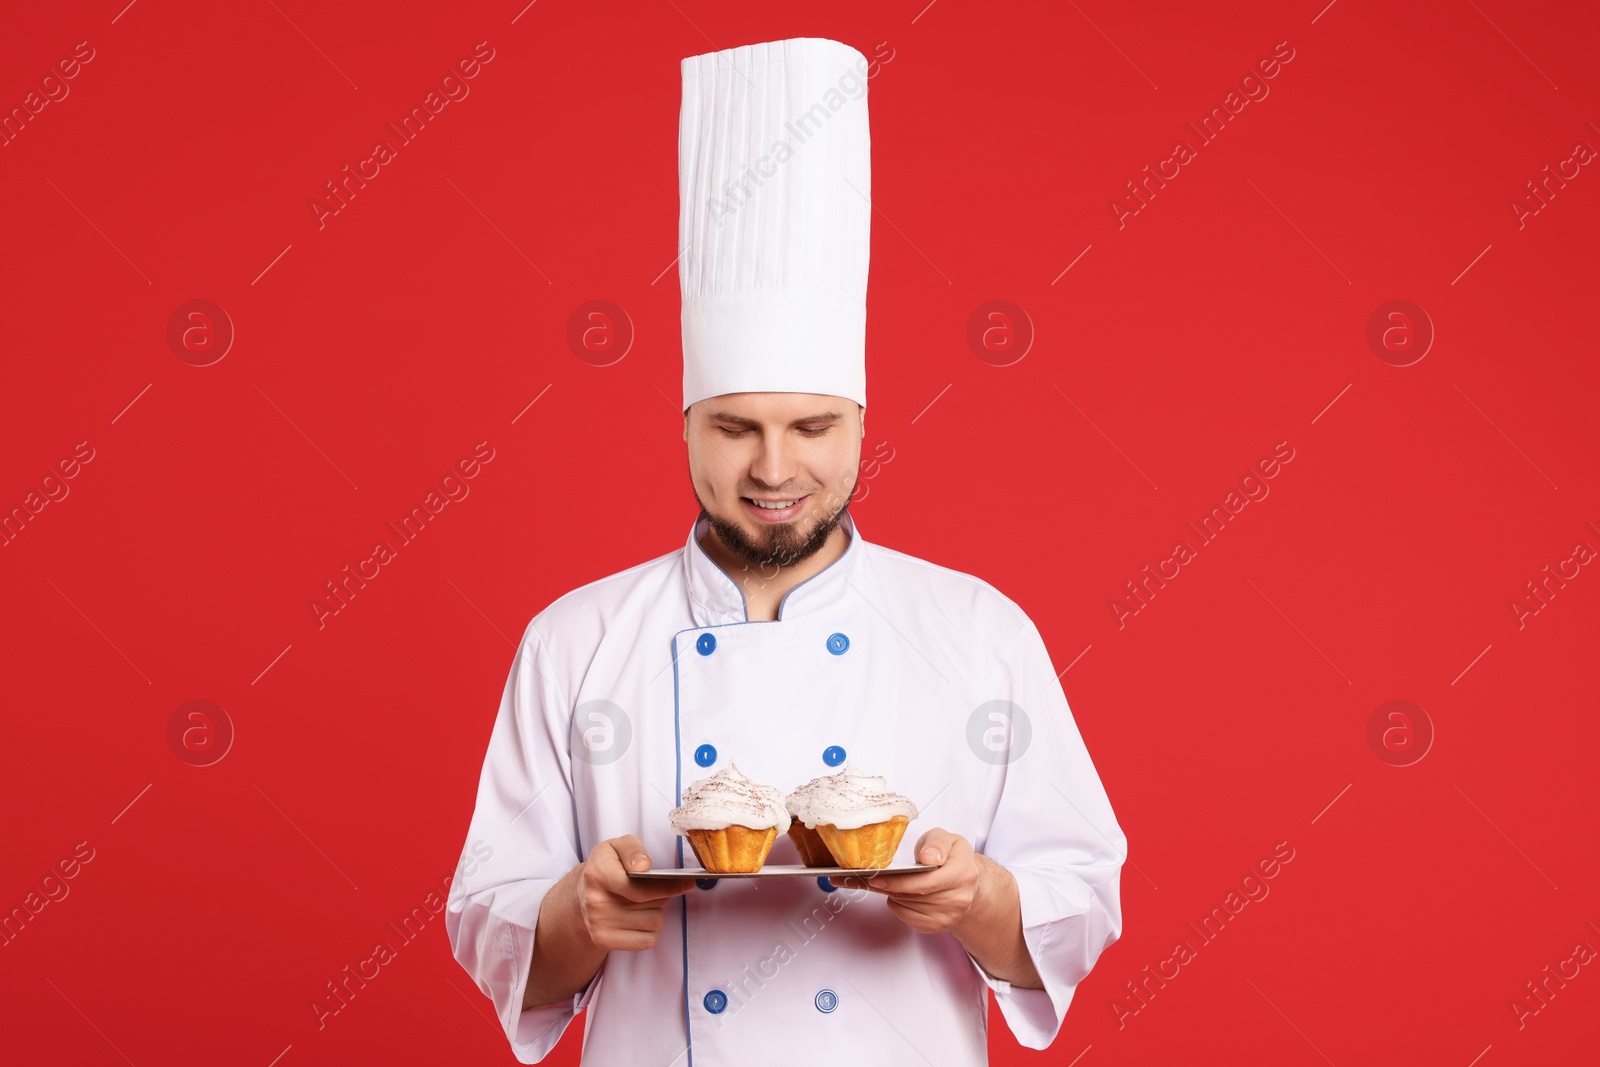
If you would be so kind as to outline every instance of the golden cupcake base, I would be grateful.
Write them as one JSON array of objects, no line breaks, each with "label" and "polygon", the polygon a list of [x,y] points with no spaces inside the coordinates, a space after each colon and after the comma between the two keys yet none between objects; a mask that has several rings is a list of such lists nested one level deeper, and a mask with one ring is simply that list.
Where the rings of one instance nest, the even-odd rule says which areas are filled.
[{"label": "golden cupcake base", "polygon": [[808,827],[801,821],[796,819],[791,822],[787,835],[794,844],[802,862],[807,867],[834,867],[843,865],[836,862],[817,830]]},{"label": "golden cupcake base", "polygon": [[854,869],[873,869],[886,867],[890,865],[909,822],[907,816],[897,815],[886,821],[869,824],[859,828],[842,830],[830,824],[817,824],[816,831],[837,865]]},{"label": "golden cupcake base", "polygon": [[761,869],[777,835],[776,826],[758,830],[736,824],[724,828],[708,830],[692,829],[684,831],[701,866],[708,871],[718,873],[754,873]]}]

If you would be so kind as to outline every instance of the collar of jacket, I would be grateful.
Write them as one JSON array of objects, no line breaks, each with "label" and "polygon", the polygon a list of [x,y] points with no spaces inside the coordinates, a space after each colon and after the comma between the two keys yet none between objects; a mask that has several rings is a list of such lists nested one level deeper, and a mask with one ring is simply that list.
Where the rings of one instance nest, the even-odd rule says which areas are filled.
[{"label": "collar of jacket", "polygon": [[[740,584],[722,570],[698,543],[709,529],[709,519],[702,514],[694,523],[687,541],[684,556],[688,591],[695,625],[710,626],[750,621]],[[851,538],[844,553],[826,568],[792,588],[781,600],[778,611],[779,622],[831,609],[858,589],[865,579],[866,544],[852,515],[846,509],[839,522]],[[753,565],[739,579],[752,585],[761,580],[761,569]]]}]

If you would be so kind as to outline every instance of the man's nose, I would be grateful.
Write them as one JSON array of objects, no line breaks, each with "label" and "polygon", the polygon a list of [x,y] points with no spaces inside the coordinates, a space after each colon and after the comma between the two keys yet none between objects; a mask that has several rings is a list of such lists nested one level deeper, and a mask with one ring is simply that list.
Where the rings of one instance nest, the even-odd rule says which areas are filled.
[{"label": "man's nose", "polygon": [[753,461],[750,472],[752,479],[764,486],[774,489],[780,488],[792,479],[795,469],[793,451],[780,433],[764,435],[759,450]]}]

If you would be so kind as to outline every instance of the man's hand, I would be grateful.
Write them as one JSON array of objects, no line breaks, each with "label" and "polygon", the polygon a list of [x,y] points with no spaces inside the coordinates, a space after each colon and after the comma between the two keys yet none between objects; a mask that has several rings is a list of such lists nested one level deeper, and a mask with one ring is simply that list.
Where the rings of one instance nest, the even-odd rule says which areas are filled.
[{"label": "man's hand", "polygon": [[537,918],[533,957],[523,999],[523,1009],[565,1001],[589,985],[612,949],[639,951],[654,947],[665,921],[665,910],[671,899],[694,888],[693,878],[633,881],[626,872],[650,870],[651,861],[638,837],[628,835],[600,842],[584,863],[572,868],[546,893]]},{"label": "man's hand", "polygon": [[580,915],[591,942],[599,949],[637,951],[654,948],[665,921],[665,911],[670,900],[695,888],[693,878],[639,881],[629,878],[628,871],[641,872],[651,869],[651,861],[640,839],[630,834],[598,843],[578,870],[575,893]]},{"label": "man's hand", "polygon": [[880,875],[863,879],[844,879],[842,884],[870,889],[885,894],[889,911],[913,928],[926,934],[949,931],[969,914],[980,890],[980,868],[976,855],[965,838],[940,828],[934,828],[922,834],[913,851],[918,863],[936,865],[938,870],[916,873]]},{"label": "man's hand", "polygon": [[916,930],[928,934],[951,933],[986,974],[1023,988],[1043,988],[1043,982],[1030,955],[1022,929],[1019,892],[1014,875],[989,857],[975,853],[967,839],[936,827],[923,834],[912,851],[918,862],[939,867],[933,871],[842,879],[838,884],[884,893],[889,911]]}]

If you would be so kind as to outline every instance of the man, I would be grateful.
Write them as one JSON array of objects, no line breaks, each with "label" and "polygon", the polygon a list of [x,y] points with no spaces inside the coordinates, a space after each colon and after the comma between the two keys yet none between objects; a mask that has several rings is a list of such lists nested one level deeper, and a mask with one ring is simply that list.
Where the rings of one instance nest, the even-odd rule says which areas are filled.
[{"label": "man", "polygon": [[[684,60],[680,143],[685,439],[699,516],[683,548],[564,595],[530,622],[511,670],[488,747],[463,865],[451,892],[446,925],[456,958],[491,999],[520,1062],[540,1061],[585,1006],[584,1063],[605,1066],[784,1064],[842,1053],[886,1063],[985,1064],[988,990],[1018,1041],[1035,1049],[1053,1042],[1077,985],[1121,931],[1120,872],[1127,845],[1076,727],[1039,632],[1018,606],[982,580],[866,542],[849,511],[865,428],[865,297],[871,205],[865,57],[837,41],[797,39],[734,48]],[[937,869],[856,879],[636,879],[634,872],[690,866],[666,818],[689,782],[729,767],[785,792],[846,762],[915,800],[921,812],[894,861]],[[767,863],[796,864],[793,844],[780,837]]]}]

